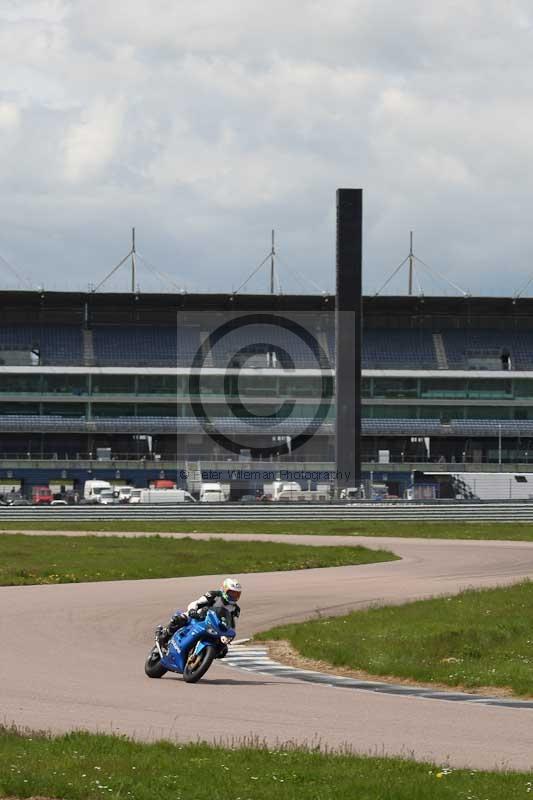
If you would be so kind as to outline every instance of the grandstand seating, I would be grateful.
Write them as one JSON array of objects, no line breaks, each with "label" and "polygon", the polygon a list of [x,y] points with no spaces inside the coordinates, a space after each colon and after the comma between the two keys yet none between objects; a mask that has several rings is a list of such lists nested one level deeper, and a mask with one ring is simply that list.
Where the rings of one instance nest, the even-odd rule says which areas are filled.
[{"label": "grandstand seating", "polygon": [[469,437],[485,437],[497,438],[500,432],[503,437],[533,436],[533,420],[505,420],[501,422],[493,419],[466,420],[462,419],[452,419],[449,424],[443,424],[439,420],[423,419],[363,419],[362,424],[363,435],[386,436],[432,436]]},{"label": "grandstand seating", "polygon": [[[94,363],[98,365],[167,366],[189,366],[200,346],[200,328],[191,326],[173,327],[124,326],[95,326],[93,331]],[[502,331],[491,329],[445,329],[441,331],[449,369],[501,369],[501,353],[507,350],[510,354],[512,371],[533,369],[533,331]],[[241,358],[249,365],[266,365],[265,355],[268,343],[288,352],[297,367],[330,366],[323,360],[334,362],[334,333],[331,328],[325,333],[327,345],[326,359],[321,358],[318,343],[310,349],[299,337],[282,328],[256,325],[230,332],[212,348],[209,366],[226,366],[233,355],[243,348],[261,355],[257,360]],[[437,369],[431,330],[367,329],[363,335],[363,368]],[[0,329],[0,351],[38,351],[41,365],[78,365],[84,363],[82,327],[63,325],[2,325]]]},{"label": "grandstand seating", "polygon": [[442,331],[442,336],[450,369],[459,369],[480,368],[480,362],[484,357],[487,362],[487,368],[501,368],[501,354],[505,351],[509,352],[511,359],[511,369],[516,370],[527,370],[533,368],[533,331],[518,331],[483,329],[460,329],[454,330],[448,329]]},{"label": "grandstand seating", "polygon": [[[118,434],[140,432],[153,434],[160,433],[199,433],[204,429],[199,420],[194,417],[141,416],[135,417],[102,417],[92,420],[56,415],[10,414],[0,416],[0,432],[48,432],[52,433],[85,432]],[[533,420],[507,420],[500,422],[489,419],[470,420],[452,419],[449,424],[443,424],[439,420],[423,419],[385,419],[363,419],[362,424],[362,434],[369,436],[394,436],[497,437],[500,432],[503,437],[533,436]],[[206,427],[224,434],[256,435],[262,433],[295,436],[304,432],[315,431],[313,419],[300,417],[276,421],[268,417],[245,420],[229,417],[215,417],[206,422]],[[316,433],[332,435],[335,424],[328,419],[317,426]]]},{"label": "grandstand seating", "polygon": [[392,329],[368,329],[363,332],[362,363],[363,368],[392,369],[436,369],[438,365],[434,348],[432,334],[430,330]]},{"label": "grandstand seating", "polygon": [[[17,433],[26,431],[59,433],[74,432],[108,433],[113,434],[142,432],[143,433],[200,433],[204,428],[196,417],[141,416],[135,417],[102,417],[91,420],[53,415],[12,414],[0,416],[0,431]],[[301,418],[277,421],[270,418],[256,418],[251,422],[231,417],[215,418],[209,420],[207,425],[219,432],[229,434],[247,434],[256,435],[260,432],[294,436],[309,430],[315,431],[315,421],[310,418]],[[333,430],[333,422],[323,422],[319,427],[320,431],[331,434]]]},{"label": "grandstand seating", "polygon": [[[201,346],[200,326],[164,326],[130,325],[126,326],[98,325],[92,329],[93,357],[91,363],[103,366],[189,366]],[[240,360],[250,366],[266,366],[266,354],[270,345],[288,353],[297,368],[330,367],[335,361],[335,338],[333,328],[326,329],[323,338],[311,329],[311,347],[290,331],[272,325],[250,325],[228,333],[214,345],[205,362],[208,366],[224,367],[238,351],[245,350]],[[461,329],[440,330],[449,369],[501,369],[501,353],[509,351],[512,371],[533,369],[533,331],[509,331],[490,329]],[[363,331],[362,364],[365,369],[438,369],[432,330],[370,328]],[[79,325],[0,325],[0,350],[11,351],[38,351],[41,365],[84,365],[83,329]],[[326,350],[322,354],[319,342],[325,342]],[[202,348],[207,353],[209,348],[206,342]]]},{"label": "grandstand seating", "polygon": [[83,349],[82,330],[79,326],[57,325],[8,325],[0,325],[0,348],[18,350],[34,351],[39,352],[40,363],[44,365],[74,365],[83,363]]},{"label": "grandstand seating", "polygon": [[174,366],[178,363],[189,365],[199,346],[199,329],[194,327],[176,327],[120,326],[98,326],[93,329],[93,345],[95,362],[99,365],[166,366]]},{"label": "grandstand seating", "polygon": [[328,367],[328,353],[322,352],[316,337],[316,332],[306,327],[303,329],[310,335],[308,343],[298,335],[289,330],[279,326],[262,324],[252,324],[229,332],[211,346],[212,361],[215,366],[226,367],[230,359],[234,359],[240,351],[244,351],[238,359],[243,364],[251,364],[250,355],[262,355],[266,367],[266,354],[273,349],[278,351],[278,362],[283,363],[283,354],[287,352],[296,367],[309,368]]}]

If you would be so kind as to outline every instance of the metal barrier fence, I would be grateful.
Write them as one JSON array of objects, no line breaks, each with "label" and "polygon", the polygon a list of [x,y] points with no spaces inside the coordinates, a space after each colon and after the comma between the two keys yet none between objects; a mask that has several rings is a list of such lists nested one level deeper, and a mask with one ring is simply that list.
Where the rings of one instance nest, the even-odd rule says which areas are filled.
[{"label": "metal barrier fence", "polygon": [[525,522],[533,522],[533,502],[522,502],[438,503],[363,503],[355,505],[328,504],[324,505],[308,504],[275,504],[252,506],[227,504],[170,506],[151,505],[135,506],[66,506],[60,507],[20,506],[10,507],[0,506],[0,532],[2,521],[30,522],[63,522],[160,521],[190,521],[192,529],[195,521],[273,521],[348,520],[404,521]]}]

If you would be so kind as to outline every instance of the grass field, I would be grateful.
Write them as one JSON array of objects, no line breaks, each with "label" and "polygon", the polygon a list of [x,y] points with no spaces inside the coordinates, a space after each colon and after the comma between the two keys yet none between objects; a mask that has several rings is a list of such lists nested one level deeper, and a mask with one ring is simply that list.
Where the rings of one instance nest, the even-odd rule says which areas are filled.
[{"label": "grass field", "polygon": [[173,532],[190,533],[226,533],[245,534],[255,533],[344,535],[387,536],[456,539],[476,539],[533,541],[533,523],[500,523],[478,522],[474,523],[373,521],[279,521],[265,522],[243,521],[210,521],[193,520],[171,521],[106,521],[82,522],[50,521],[37,522],[33,521],[1,521],[0,509],[0,532],[5,531],[41,530],[46,531],[134,532],[157,533]]},{"label": "grass field", "polygon": [[333,665],[362,670],[374,676],[393,676],[423,683],[437,682],[451,686],[473,687],[506,687],[516,695],[533,696],[533,583],[525,582],[511,587],[478,591],[471,590],[451,597],[413,602],[400,606],[376,608],[355,612],[345,616],[280,627],[256,636],[264,640],[287,640],[303,656],[328,662]]},{"label": "grass field", "polygon": [[465,800],[507,800],[524,797],[532,790],[532,773],[486,772],[470,770],[451,770],[442,765],[413,762],[405,759],[364,757],[346,754],[339,755],[292,749],[270,750],[258,747],[230,748],[213,747],[203,744],[177,745],[166,742],[142,744],[118,737],[77,733],[55,738],[35,734],[23,735],[0,728],[0,796],[67,798],[71,800],[91,800],[104,797],[131,800],[152,800],[157,797],[179,800],[303,800]]},{"label": "grass field", "polygon": [[229,542],[218,539],[203,540],[162,538],[157,536],[128,538],[122,537],[97,537],[31,536],[16,534],[0,534],[0,585],[12,585],[192,576],[225,573],[243,573],[328,567],[396,560],[397,556],[384,550],[372,550],[355,545],[347,547],[322,547],[237,540]]}]

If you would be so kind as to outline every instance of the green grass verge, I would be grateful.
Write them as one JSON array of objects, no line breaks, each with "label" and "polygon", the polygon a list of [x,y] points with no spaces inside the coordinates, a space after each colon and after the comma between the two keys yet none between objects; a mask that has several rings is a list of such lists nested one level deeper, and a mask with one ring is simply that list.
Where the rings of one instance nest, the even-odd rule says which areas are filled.
[{"label": "green grass verge", "polygon": [[414,602],[399,606],[391,606],[355,612],[343,617],[323,619],[297,625],[286,625],[258,635],[263,640],[288,640],[299,653],[309,658],[323,660],[331,664],[364,671],[376,676],[394,676],[424,683],[436,682],[452,686],[477,687],[504,687],[519,695],[533,696],[533,584],[529,581],[509,587],[487,590],[470,590],[455,596]]},{"label": "green grass verge", "polygon": [[246,573],[342,566],[352,564],[364,564],[398,559],[396,555],[384,550],[372,550],[358,546],[324,547],[238,540],[229,542],[219,539],[199,540],[188,537],[181,539],[150,537],[97,537],[31,536],[19,534],[0,534],[0,585],[14,585],[193,576],[220,573]]},{"label": "green grass verge", "polygon": [[0,729],[0,796],[28,797],[33,796],[87,800],[105,797],[129,800],[151,800],[155,797],[197,800],[316,800],[450,800],[454,798],[493,800],[526,796],[532,786],[532,773],[487,772],[468,770],[450,770],[442,766],[396,758],[364,757],[346,754],[331,754],[295,749],[270,750],[263,747],[225,748],[199,744],[178,745],[167,742],[143,744],[120,737],[75,733],[54,738],[36,734],[23,736],[13,731]]},{"label": "green grass verge", "polygon": [[179,532],[186,533],[222,533],[251,534],[255,533],[344,535],[387,536],[456,539],[479,539],[533,541],[533,523],[445,522],[351,521],[274,521],[270,522],[238,521],[212,521],[192,520],[170,521],[138,521],[132,520],[72,522],[60,521],[2,521],[0,512],[0,532],[11,530],[118,532],[165,533]]}]

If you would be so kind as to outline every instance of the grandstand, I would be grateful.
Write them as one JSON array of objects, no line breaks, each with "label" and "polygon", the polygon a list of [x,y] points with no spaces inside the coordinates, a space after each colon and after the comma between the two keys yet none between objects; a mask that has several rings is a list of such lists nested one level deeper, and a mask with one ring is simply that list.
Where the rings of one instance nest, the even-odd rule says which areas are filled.
[{"label": "grandstand", "polygon": [[[63,293],[0,292],[0,485],[58,482],[74,486],[93,476],[145,485],[154,478],[184,476],[191,465],[215,467],[227,472],[238,464],[263,464],[300,469],[334,469],[334,407],[326,378],[334,371],[334,296]],[[393,297],[364,297],[362,405],[363,470],[388,481],[392,492],[402,495],[415,470],[458,468],[498,470],[501,464],[513,464],[528,472],[533,453],[533,300],[503,298]],[[198,375],[199,397],[190,381],[191,372]],[[230,438],[236,447],[228,449],[222,437]],[[312,432],[300,447],[298,436]]]}]

